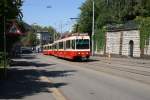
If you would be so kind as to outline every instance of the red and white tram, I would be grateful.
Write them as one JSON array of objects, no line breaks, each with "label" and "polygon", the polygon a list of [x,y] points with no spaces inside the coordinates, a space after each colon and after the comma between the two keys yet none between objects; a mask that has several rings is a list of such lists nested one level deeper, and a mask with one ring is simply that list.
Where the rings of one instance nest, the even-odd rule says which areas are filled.
[{"label": "red and white tram", "polygon": [[89,38],[88,34],[84,34],[86,33],[82,34],[72,34],[72,35],[56,41],[54,43],[45,45],[43,47],[43,54],[47,55],[51,55],[56,56],[62,58],[75,60],[76,59],[88,59],[90,56],[90,36]]},{"label": "red and white tram", "polygon": [[43,46],[43,54],[46,55],[52,55],[52,44],[47,44]]}]

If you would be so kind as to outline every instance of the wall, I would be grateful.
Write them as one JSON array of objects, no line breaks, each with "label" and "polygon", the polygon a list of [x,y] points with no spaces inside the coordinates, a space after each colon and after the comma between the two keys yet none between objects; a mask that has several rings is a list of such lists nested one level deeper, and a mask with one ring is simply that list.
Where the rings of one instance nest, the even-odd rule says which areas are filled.
[{"label": "wall", "polygon": [[130,31],[123,31],[123,38],[122,51],[122,55],[130,56],[129,55],[129,51],[130,53],[129,46],[129,42],[132,41],[133,41],[133,57],[140,57],[140,32],[137,30],[132,30]]},{"label": "wall", "polygon": [[117,54],[119,54],[120,42],[120,32],[106,32],[106,53]]},{"label": "wall", "polygon": [[134,45],[133,46],[133,57],[140,57],[140,32],[137,30],[127,30],[129,31],[123,30],[125,31],[110,32],[106,32],[106,53],[121,55],[129,56],[130,52],[129,43],[132,39]]}]

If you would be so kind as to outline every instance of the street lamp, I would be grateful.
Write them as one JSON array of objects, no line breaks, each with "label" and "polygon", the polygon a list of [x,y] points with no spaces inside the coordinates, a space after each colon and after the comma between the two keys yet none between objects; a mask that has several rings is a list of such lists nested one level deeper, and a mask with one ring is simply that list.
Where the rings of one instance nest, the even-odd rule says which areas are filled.
[{"label": "street lamp", "polygon": [[95,26],[93,25],[95,25],[94,21],[96,21],[94,19],[95,15],[94,17],[95,13],[94,12],[95,8],[94,10],[95,6],[94,8],[95,5],[94,0],[93,1],[93,11],[92,24],[92,57],[94,54],[94,30],[95,32],[94,28]]}]

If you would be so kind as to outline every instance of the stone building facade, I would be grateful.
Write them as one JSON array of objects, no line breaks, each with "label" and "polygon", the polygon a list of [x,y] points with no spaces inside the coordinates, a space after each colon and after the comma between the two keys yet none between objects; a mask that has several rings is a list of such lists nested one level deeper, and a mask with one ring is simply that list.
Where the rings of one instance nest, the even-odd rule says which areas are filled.
[{"label": "stone building facade", "polygon": [[106,46],[105,50],[106,54],[110,54],[121,55],[135,57],[140,57],[140,34],[139,30],[116,30],[114,31],[115,30],[106,32]]}]

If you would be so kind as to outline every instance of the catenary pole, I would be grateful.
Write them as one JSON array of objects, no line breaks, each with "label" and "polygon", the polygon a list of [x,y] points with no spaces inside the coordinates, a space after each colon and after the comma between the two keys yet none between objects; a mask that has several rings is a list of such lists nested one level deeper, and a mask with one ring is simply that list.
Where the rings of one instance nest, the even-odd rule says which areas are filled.
[{"label": "catenary pole", "polygon": [[94,23],[95,19],[94,21],[95,13],[95,8],[94,10],[95,6],[94,8],[95,4],[94,0],[93,1],[93,11],[92,24],[92,57],[94,54],[94,33],[95,31],[94,29],[95,25],[95,21]]}]

